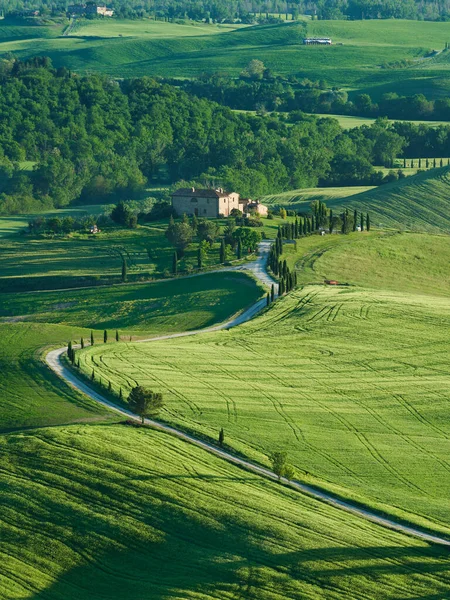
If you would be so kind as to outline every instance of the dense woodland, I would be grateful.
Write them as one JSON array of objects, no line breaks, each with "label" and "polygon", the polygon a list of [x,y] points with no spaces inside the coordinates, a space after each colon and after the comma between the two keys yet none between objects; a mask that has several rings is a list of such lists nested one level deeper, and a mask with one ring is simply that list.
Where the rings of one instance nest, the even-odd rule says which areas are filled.
[{"label": "dense woodland", "polygon": [[[318,0],[314,1],[304,0],[131,0],[112,0],[108,4],[114,7],[117,17],[138,18],[149,16],[174,19],[185,18],[200,20],[253,22],[257,19],[267,21],[273,19],[273,15],[282,15],[286,18],[295,18],[300,14],[308,14],[319,19],[384,19],[388,18],[407,19],[450,20],[450,0]],[[2,8],[7,11],[35,8],[51,13],[65,12],[68,3],[58,0],[3,0]]]},{"label": "dense woodland", "polygon": [[238,190],[244,196],[253,196],[318,185],[345,185],[378,184],[387,179],[373,165],[391,166],[395,158],[401,156],[450,156],[450,127],[431,128],[409,124],[390,124],[381,118],[372,126],[343,131],[335,119],[320,119],[297,112],[286,115],[268,114],[264,116],[241,114],[209,100],[197,98],[173,86],[159,83],[147,77],[118,82],[101,75],[80,76],[63,69],[54,70],[48,58],[27,61],[5,60],[0,65],[0,212],[18,212],[65,206],[75,202],[101,202],[129,198],[144,189],[147,182],[161,182],[167,185],[179,185],[186,181]]}]

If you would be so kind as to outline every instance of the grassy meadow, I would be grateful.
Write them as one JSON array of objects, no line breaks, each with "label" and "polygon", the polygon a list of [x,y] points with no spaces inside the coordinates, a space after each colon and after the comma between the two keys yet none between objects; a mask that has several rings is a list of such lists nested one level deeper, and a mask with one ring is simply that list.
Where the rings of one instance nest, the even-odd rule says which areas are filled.
[{"label": "grassy meadow", "polygon": [[322,200],[332,211],[341,211],[346,208],[360,212],[370,213],[372,226],[382,229],[393,228],[403,230],[437,232],[450,230],[450,206],[448,200],[450,189],[450,167],[431,168],[421,173],[414,173],[417,161],[414,161],[414,169],[405,169],[412,171],[411,175],[403,179],[376,187],[359,187],[323,188],[296,190],[264,197],[262,202],[274,206],[283,206],[288,209],[308,212],[310,203],[315,200]]},{"label": "grassy meadow", "polygon": [[246,472],[185,443],[159,432],[116,425],[76,425],[1,436],[2,472],[0,531],[2,540],[0,582],[3,598],[64,599],[69,600],[114,598],[118,600],[161,599],[197,600],[249,598],[262,600],[301,599],[316,600],[445,598],[450,590],[448,551],[373,525]]},{"label": "grassy meadow", "polygon": [[450,206],[448,200],[450,188],[450,167],[444,167],[431,170],[357,194],[341,201],[337,198],[327,203],[330,209],[346,208],[371,213],[371,223],[378,228],[392,227],[404,230],[414,230],[434,232],[449,231],[450,227]]},{"label": "grassy meadow", "polygon": [[89,374],[93,366],[101,377],[111,381],[116,391],[140,383],[163,393],[168,400],[162,419],[213,437],[222,426],[231,447],[265,464],[271,451],[286,449],[303,479],[420,523],[449,532],[448,481],[450,441],[448,343],[449,287],[445,274],[450,250],[447,237],[403,234],[382,236],[375,233],[321,238],[317,236],[298,241],[296,264],[302,282],[303,258],[312,255],[305,281],[328,277],[348,282],[356,287],[328,288],[315,284],[296,290],[256,320],[233,330],[191,338],[86,349],[81,355],[82,368]]},{"label": "grassy meadow", "polygon": [[[148,20],[127,21],[109,20],[93,21],[83,20],[78,22],[71,35],[62,37],[63,26],[55,38],[55,26],[42,28],[38,36],[35,32],[40,27],[18,27],[16,22],[5,19],[0,30],[0,53],[11,52],[22,58],[37,54],[50,56],[56,66],[65,66],[77,71],[104,72],[120,77],[151,75],[190,77],[199,75],[204,72],[219,71],[237,75],[251,59],[260,59],[273,71],[282,74],[326,80],[329,84],[343,86],[350,90],[377,91],[385,86],[390,91],[404,81],[410,93],[422,92],[426,86],[433,98],[441,95],[448,79],[448,62],[445,57],[427,58],[433,50],[441,51],[448,40],[446,23],[388,20],[355,22],[349,21],[290,21],[278,24],[247,27],[155,22]],[[305,34],[313,36],[324,35],[332,37],[335,45],[331,47],[304,47],[301,42]],[[411,61],[407,68],[382,68],[401,60]]]},{"label": "grassy meadow", "polygon": [[18,322],[51,323],[97,329],[127,329],[127,334],[176,332],[210,326],[225,320],[242,309],[256,302],[264,291],[255,280],[240,272],[223,272],[149,283],[108,286],[96,288],[24,293],[13,293],[3,294],[0,309],[0,322]]}]

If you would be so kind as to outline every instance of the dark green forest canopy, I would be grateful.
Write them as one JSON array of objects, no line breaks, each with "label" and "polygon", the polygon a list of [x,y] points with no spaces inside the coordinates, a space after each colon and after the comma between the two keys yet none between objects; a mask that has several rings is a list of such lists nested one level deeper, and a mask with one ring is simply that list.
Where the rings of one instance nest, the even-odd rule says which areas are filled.
[{"label": "dark green forest canopy", "polygon": [[[258,116],[238,113],[207,99],[200,99],[177,88],[146,77],[119,82],[102,75],[79,76],[63,68],[55,70],[47,58],[37,58],[26,62],[3,60],[0,66],[0,212],[29,212],[45,208],[68,206],[75,201],[96,202],[129,197],[144,188],[147,181],[161,181],[168,185],[183,181],[207,183],[235,189],[243,195],[255,196],[317,185],[379,184],[381,180],[373,165],[391,165],[393,160],[404,152],[414,152],[426,147],[431,156],[450,156],[450,127],[435,129],[407,124],[400,127],[379,119],[373,126],[343,131],[336,120],[317,118],[298,113],[294,120],[281,115]],[[35,162],[34,169],[26,171],[22,169],[23,161]]]},{"label": "dark green forest canopy", "polygon": [[[316,15],[320,19],[376,19],[381,18],[444,20],[450,19],[450,4],[449,0],[378,0],[240,0],[111,0],[110,5],[114,7],[116,15],[126,17],[140,17],[150,15],[171,18],[211,19],[215,20],[238,19],[249,21],[251,16],[260,15],[267,19],[274,14],[290,15],[294,17],[300,14]],[[66,4],[58,0],[5,0],[2,4],[6,10],[40,8],[49,11],[66,11]]]}]

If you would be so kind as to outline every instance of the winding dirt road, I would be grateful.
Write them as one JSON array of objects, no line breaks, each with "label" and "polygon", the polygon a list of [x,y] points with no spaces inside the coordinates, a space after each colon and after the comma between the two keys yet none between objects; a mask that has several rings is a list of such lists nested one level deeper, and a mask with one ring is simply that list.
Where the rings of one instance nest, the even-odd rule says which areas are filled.
[{"label": "winding dirt road", "polygon": [[[402,524],[380,515],[375,512],[352,504],[330,494],[295,480],[290,481],[281,477],[281,483],[291,488],[330,505],[382,526],[414,537],[430,543],[437,544],[450,548],[450,539],[426,532],[412,526]],[[46,361],[49,367],[69,384],[95,401],[130,419],[141,420],[138,416],[129,411],[114,404],[98,392],[94,390],[71,370],[62,363],[62,357],[66,351],[65,347],[48,352],[46,356]],[[150,419],[145,419],[145,423],[153,428],[177,437],[247,470],[272,480],[278,480],[277,475],[270,470],[239,457],[172,427]],[[253,318],[266,304],[267,299],[263,298],[239,315],[227,322],[212,327],[199,330],[161,336],[140,340],[140,342],[147,342],[187,336],[227,329],[241,324]],[[262,242],[259,247],[259,255],[257,260],[244,266],[246,270],[250,270],[264,285],[270,285],[275,282],[268,274],[266,270],[267,257],[271,242]],[[232,270],[244,269],[244,267],[237,267]]]}]

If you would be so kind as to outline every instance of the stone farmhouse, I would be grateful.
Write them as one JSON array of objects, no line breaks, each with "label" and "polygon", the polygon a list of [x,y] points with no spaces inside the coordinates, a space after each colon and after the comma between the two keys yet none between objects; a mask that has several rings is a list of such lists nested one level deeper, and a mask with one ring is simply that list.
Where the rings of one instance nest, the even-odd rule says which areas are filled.
[{"label": "stone farmhouse", "polygon": [[181,188],[172,193],[172,205],[174,210],[178,216],[185,214],[208,218],[229,217],[233,209],[239,210],[243,213],[253,212],[257,212],[262,216],[267,216],[267,207],[258,202],[254,202],[248,199],[241,199],[239,194],[235,192],[225,192],[222,188],[212,189]]}]

